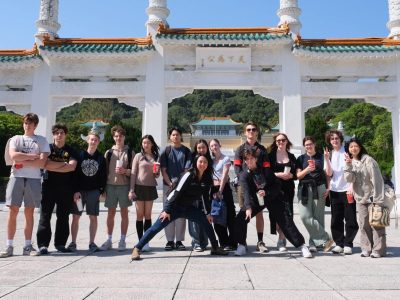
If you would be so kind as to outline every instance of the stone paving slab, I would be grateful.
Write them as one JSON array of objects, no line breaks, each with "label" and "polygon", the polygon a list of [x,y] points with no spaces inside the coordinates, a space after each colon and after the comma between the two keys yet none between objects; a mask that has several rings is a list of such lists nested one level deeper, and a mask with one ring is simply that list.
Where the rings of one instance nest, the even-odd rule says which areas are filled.
[{"label": "stone paving slab", "polygon": [[94,289],[88,288],[73,288],[69,287],[59,288],[48,287],[39,289],[35,287],[23,287],[10,294],[5,296],[1,299],[10,300],[18,300],[23,299],[32,300],[53,299],[64,300],[83,299],[92,293]]},{"label": "stone paving slab", "polygon": [[312,291],[290,290],[237,290],[234,291],[230,290],[201,290],[203,291],[195,290],[185,290],[181,289],[177,291],[174,299],[179,300],[191,299],[192,300],[204,300],[206,295],[207,300],[229,300],[233,299],[248,300],[263,299],[261,300],[278,299],[285,299],[308,300],[343,300],[345,298],[335,291]]},{"label": "stone paving slab", "polygon": [[[152,299],[165,300],[174,299],[175,289],[148,288],[117,288],[119,289],[111,288],[98,288],[86,299],[90,300],[99,299],[108,299],[106,300],[115,299],[121,300],[144,299],[148,300]],[[204,300],[204,294],[203,297]]]},{"label": "stone paving slab", "polygon": [[[164,232],[160,232],[150,243],[151,252],[143,253],[141,261],[130,262],[130,255],[133,246],[137,241],[134,223],[135,215],[132,208],[130,214],[131,222],[127,238],[127,251],[120,252],[115,249],[91,254],[87,249],[88,243],[88,216],[82,216],[78,238],[78,252],[71,254],[57,253],[51,245],[50,255],[36,257],[22,256],[23,234],[23,213],[19,215],[17,232],[15,242],[15,256],[0,260],[0,296],[9,299],[189,299],[302,299],[400,299],[400,229],[396,229],[393,224],[387,231],[387,239],[391,255],[382,259],[360,258],[359,235],[355,241],[354,255],[348,256],[329,253],[317,253],[313,259],[304,259],[299,250],[289,245],[289,252],[283,253],[276,251],[276,236],[270,235],[268,217],[265,212],[265,228],[264,239],[271,252],[264,254],[256,253],[255,246],[257,239],[254,218],[248,226],[248,254],[243,257],[234,257],[232,252],[228,257],[209,256],[209,250],[199,253],[191,251],[189,234],[184,242],[187,247],[187,251],[164,251],[165,241]],[[96,242],[100,246],[106,237],[106,210],[102,206],[99,221],[99,226]],[[117,247],[119,235],[119,217],[117,213],[113,241],[113,246]],[[296,212],[294,220],[307,240],[308,236]],[[3,247],[6,236],[5,226],[0,226],[0,247]],[[0,211],[0,222],[6,225],[7,211]],[[160,203],[155,203],[153,218],[154,221],[161,208]],[[326,224],[330,224],[329,209],[326,214]],[[39,215],[35,213],[36,225]]]}]

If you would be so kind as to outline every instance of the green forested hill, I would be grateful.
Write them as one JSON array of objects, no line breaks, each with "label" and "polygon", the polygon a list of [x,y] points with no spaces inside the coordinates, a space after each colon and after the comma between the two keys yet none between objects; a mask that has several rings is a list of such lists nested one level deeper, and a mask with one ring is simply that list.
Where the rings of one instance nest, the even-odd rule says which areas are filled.
[{"label": "green forested hill", "polygon": [[190,132],[189,124],[198,121],[202,115],[209,116],[225,116],[230,115],[234,121],[240,122],[244,123],[251,120],[257,123],[264,129],[276,126],[278,122],[278,114],[279,108],[277,104],[272,100],[256,95],[251,91],[215,90],[195,90],[193,93],[175,100],[169,105],[168,120],[169,128],[173,125],[181,126],[186,132]]}]

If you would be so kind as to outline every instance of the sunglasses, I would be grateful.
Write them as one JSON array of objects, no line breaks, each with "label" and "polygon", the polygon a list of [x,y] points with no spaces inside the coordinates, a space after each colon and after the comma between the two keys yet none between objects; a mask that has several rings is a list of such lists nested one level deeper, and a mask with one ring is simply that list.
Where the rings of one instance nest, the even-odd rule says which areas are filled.
[{"label": "sunglasses", "polygon": [[257,128],[247,128],[246,131],[249,132],[256,132],[257,130]]},{"label": "sunglasses", "polygon": [[276,142],[279,143],[283,143],[287,141],[286,139],[277,139]]}]

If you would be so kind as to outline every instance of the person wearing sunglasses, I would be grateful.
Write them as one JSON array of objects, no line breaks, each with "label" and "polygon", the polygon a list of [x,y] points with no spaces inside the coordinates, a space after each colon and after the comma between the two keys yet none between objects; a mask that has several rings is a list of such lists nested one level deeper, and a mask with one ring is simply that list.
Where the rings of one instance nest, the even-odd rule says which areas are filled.
[{"label": "person wearing sunglasses", "polygon": [[[282,200],[286,210],[288,211],[290,217],[293,219],[293,200],[295,192],[295,188],[294,179],[296,179],[295,165],[296,161],[295,155],[289,152],[292,145],[285,133],[278,133],[273,136],[273,142],[269,148],[269,159],[271,164],[271,168],[280,182],[283,194]],[[282,252],[287,251],[286,246],[286,239],[284,234],[280,227],[277,224],[272,215],[270,215],[271,233],[275,235],[277,230],[279,235],[277,245],[278,251]]]},{"label": "person wearing sunglasses", "polygon": [[331,233],[336,245],[332,250],[333,253],[338,254],[343,253],[347,255],[352,255],[353,242],[358,232],[358,226],[356,212],[356,204],[353,197],[351,184],[347,182],[344,176],[345,158],[346,153],[343,144],[343,133],[337,130],[328,130],[325,136],[326,143],[332,147],[332,150],[329,156],[330,158],[327,165],[327,174],[330,180],[331,221]]},{"label": "person wearing sunglasses", "polygon": [[[265,168],[269,168],[270,166],[268,156],[267,149],[257,141],[259,134],[259,128],[256,123],[249,121],[244,126],[244,134],[246,137],[246,142],[241,145],[236,149],[234,159],[234,170],[237,177],[240,178],[241,174],[247,171],[247,168],[244,162],[243,154],[246,150],[253,149],[257,151],[257,164]],[[263,213],[262,210],[256,215],[256,228],[257,232],[258,240],[256,248],[260,253],[269,252],[263,241],[264,223]],[[237,195],[238,195],[239,207],[243,210],[244,204],[244,192],[239,183]]]}]

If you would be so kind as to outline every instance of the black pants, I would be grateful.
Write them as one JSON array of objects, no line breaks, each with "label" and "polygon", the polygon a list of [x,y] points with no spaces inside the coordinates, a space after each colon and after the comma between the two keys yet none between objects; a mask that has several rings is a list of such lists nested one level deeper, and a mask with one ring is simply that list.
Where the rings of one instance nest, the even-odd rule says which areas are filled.
[{"label": "black pants", "polygon": [[353,241],[358,231],[359,227],[357,222],[356,209],[356,205],[355,201],[350,205],[347,200],[346,192],[338,192],[330,191],[331,207],[331,227],[332,237],[336,244],[341,247],[347,246],[349,247],[353,247]]},{"label": "black pants", "polygon": [[[214,224],[214,229],[218,237],[221,247],[230,246],[235,246],[234,237],[234,232],[235,228],[234,228],[236,212],[233,198],[232,191],[228,183],[224,186],[223,195],[223,200],[226,204],[227,208],[227,225],[226,227],[222,225],[218,224]],[[212,193],[218,192],[220,186],[214,186],[212,189]]]},{"label": "black pants", "polygon": [[[289,212],[285,207],[284,202],[276,198],[268,198],[264,197],[265,205],[260,207],[259,205],[252,207],[252,218],[255,216],[266,207],[276,221],[283,232],[285,236],[295,247],[299,247],[305,243],[304,238],[296,226]],[[250,221],[245,219],[246,215],[245,208],[244,208],[236,215],[235,230],[235,234],[236,242],[240,244],[245,245],[246,243],[247,231],[247,223]],[[283,197],[283,193],[279,193],[279,197]]]},{"label": "black pants", "polygon": [[52,234],[51,227],[51,217],[56,203],[57,205],[56,216],[57,218],[56,223],[54,243],[55,247],[61,246],[65,246],[69,236],[69,215],[72,209],[73,197],[73,192],[70,187],[56,186],[58,187],[49,187],[43,186],[40,218],[37,233],[37,241],[38,247],[48,247],[50,243]]}]

